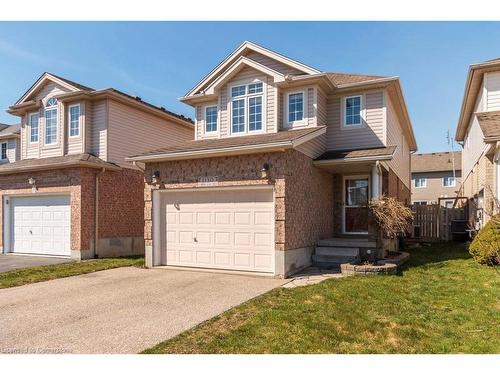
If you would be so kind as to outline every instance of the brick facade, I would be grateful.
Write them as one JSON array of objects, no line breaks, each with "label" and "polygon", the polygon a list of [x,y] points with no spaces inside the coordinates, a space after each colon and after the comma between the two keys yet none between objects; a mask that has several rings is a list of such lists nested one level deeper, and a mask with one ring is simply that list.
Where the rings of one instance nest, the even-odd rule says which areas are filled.
[{"label": "brick facade", "polygon": [[[272,184],[275,189],[275,240],[276,250],[284,251],[304,247],[314,246],[320,238],[325,238],[333,235],[333,220],[332,216],[333,200],[333,187],[330,174],[316,169],[312,164],[312,159],[303,154],[293,150],[283,152],[267,153],[155,163],[148,163],[146,168],[145,207],[145,246],[152,246],[152,222],[151,218],[152,202],[152,190],[158,189],[198,187],[198,179],[202,176],[218,176],[218,186],[230,186]],[[269,179],[261,179],[260,171],[265,163],[270,164]],[[159,170],[161,182],[158,186],[152,185],[150,176]]]},{"label": "brick facade", "polygon": [[[28,195],[62,193],[70,195],[71,215],[71,246],[72,256],[76,258],[89,258],[94,256],[96,174],[99,174],[99,213],[98,217],[99,229],[99,241],[105,240],[114,244],[114,248],[110,249],[111,245],[106,245],[106,241],[99,243],[97,251],[98,256],[119,255],[127,255],[131,253],[143,253],[143,234],[144,212],[143,189],[144,184],[142,172],[128,169],[102,172],[96,169],[86,168],[69,168],[53,170],[4,175],[0,179],[0,209],[3,214],[3,195]],[[3,247],[3,215],[0,215],[0,247]],[[36,191],[28,183],[28,178],[34,178],[36,182]],[[132,248],[129,240],[122,242],[124,238],[137,238]]]}]

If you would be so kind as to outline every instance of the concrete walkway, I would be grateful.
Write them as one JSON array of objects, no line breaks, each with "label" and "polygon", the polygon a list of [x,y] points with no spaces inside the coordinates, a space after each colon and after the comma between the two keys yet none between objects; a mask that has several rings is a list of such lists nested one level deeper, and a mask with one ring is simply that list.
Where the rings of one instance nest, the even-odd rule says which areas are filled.
[{"label": "concrete walkway", "polygon": [[283,284],[285,280],[229,274],[127,267],[0,290],[0,353],[22,352],[39,353],[137,353],[217,315],[230,308]]},{"label": "concrete walkway", "polygon": [[0,254],[0,272],[5,272],[17,269],[48,265],[64,263],[71,262],[72,260],[68,258],[63,258],[43,256],[34,256],[14,254]]}]

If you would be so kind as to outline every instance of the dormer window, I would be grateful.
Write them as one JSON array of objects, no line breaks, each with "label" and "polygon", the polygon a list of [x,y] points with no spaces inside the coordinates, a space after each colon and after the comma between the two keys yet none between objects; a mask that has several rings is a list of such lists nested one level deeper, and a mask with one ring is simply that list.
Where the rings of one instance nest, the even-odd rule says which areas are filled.
[{"label": "dormer window", "polygon": [[58,103],[56,98],[50,98],[47,102],[45,108],[45,145],[49,145],[57,143],[57,107]]},{"label": "dormer window", "polygon": [[218,115],[218,111],[217,106],[208,106],[206,107],[205,108],[205,134],[216,133],[217,131]]},{"label": "dormer window", "polygon": [[304,119],[304,92],[295,92],[288,94],[287,117],[287,122],[289,126],[293,126],[294,124],[302,122]]},{"label": "dormer window", "polygon": [[231,87],[230,91],[231,95],[231,130],[232,134],[237,134],[259,132],[263,130],[263,99],[264,87],[262,82],[258,81],[254,81],[244,85],[239,85]]},{"label": "dormer window", "polygon": [[78,137],[80,134],[80,105],[78,104],[76,105],[71,105],[69,108],[69,136],[72,137]]}]

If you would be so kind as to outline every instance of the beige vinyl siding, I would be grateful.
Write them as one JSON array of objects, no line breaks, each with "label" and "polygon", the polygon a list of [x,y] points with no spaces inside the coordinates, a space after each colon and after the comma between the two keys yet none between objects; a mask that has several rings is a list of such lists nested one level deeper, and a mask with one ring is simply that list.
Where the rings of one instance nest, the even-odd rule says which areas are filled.
[{"label": "beige vinyl siding", "polygon": [[115,163],[127,167],[132,167],[132,164],[123,160],[127,157],[160,148],[175,145],[186,140],[190,140],[194,139],[194,130],[187,127],[170,122],[161,117],[150,114],[128,106],[113,100],[108,100],[108,154],[107,161]]},{"label": "beige vinyl siding", "polygon": [[317,125],[320,126],[326,126],[327,124],[327,97],[321,89],[317,89]]},{"label": "beige vinyl siding", "polygon": [[342,126],[343,120],[343,97],[334,96],[327,99],[327,149],[332,150],[357,149],[380,147],[385,146],[384,103],[384,93],[381,91],[360,93],[363,97],[362,101],[364,109],[364,127],[346,128]]},{"label": "beige vinyl siding", "polygon": [[495,111],[500,110],[500,72],[485,73],[485,83],[487,95],[486,108],[487,111]]},{"label": "beige vinyl siding", "polygon": [[106,161],[108,156],[107,149],[107,131],[108,133],[107,124],[107,100],[92,102],[91,113],[91,124],[89,128],[90,133],[88,138],[89,146],[89,152],[94,155]]},{"label": "beige vinyl siding", "polygon": [[[459,189],[461,181],[461,176],[460,171],[456,171],[456,185],[453,187],[447,187],[443,186],[443,178],[447,176],[453,176],[453,171],[433,172],[412,173],[411,189],[412,193],[411,198],[412,202],[417,201],[426,201],[430,203],[437,203],[439,197],[448,198],[454,197],[458,194],[454,192]],[[416,177],[423,177],[427,179],[427,183],[426,187],[420,188],[416,188],[414,182]]]},{"label": "beige vinyl siding", "polygon": [[92,102],[88,101],[85,101],[85,115],[83,120],[84,126],[84,132],[85,136],[84,143],[84,152],[89,153],[91,153],[92,128],[93,106]]},{"label": "beige vinyl siding", "polygon": [[302,144],[297,147],[296,150],[303,153],[313,159],[318,157],[323,154],[326,150],[326,143],[327,139],[326,134],[322,134]]},{"label": "beige vinyl siding", "polygon": [[[263,82],[264,89],[263,108],[265,121],[264,128],[264,132],[275,132],[276,130],[275,102],[277,94],[277,89],[274,83],[270,84],[268,83],[273,81],[272,77],[267,76],[252,68],[247,67],[244,68],[237,74],[225,85],[219,90],[219,102],[220,108],[219,112],[220,118],[220,137],[226,137],[231,135],[230,122],[231,124],[231,116],[230,112],[231,108],[230,103],[230,87],[239,83],[244,83],[257,78]],[[201,138],[203,137],[199,132],[198,134]],[[202,113],[200,117],[204,117]]]},{"label": "beige vinyl siding", "polygon": [[5,143],[7,144],[7,159],[5,160],[1,160],[0,158],[0,164],[11,163],[15,162],[15,161],[19,160],[19,144],[17,139],[15,138],[10,138],[8,139],[0,139],[0,144]]},{"label": "beige vinyl siding", "polygon": [[285,74],[296,75],[300,75],[304,74],[304,72],[278,61],[254,51],[250,51],[246,56],[246,57],[280,73]]},{"label": "beige vinyl siding", "polygon": [[387,145],[393,146],[393,145],[397,146],[392,159],[386,163],[406,186],[410,189],[410,154],[408,142],[403,134],[399,121],[392,104],[388,96],[386,100],[387,110],[386,114],[387,122]]},{"label": "beige vinyl siding", "polygon": [[[462,173],[464,177],[467,177],[483,153],[487,146],[484,142],[484,136],[481,129],[476,115],[473,114],[471,118],[470,124],[464,139],[464,145],[462,155]],[[480,94],[476,100],[474,112],[479,112],[484,110],[483,94]],[[483,93],[481,89],[480,93]]]},{"label": "beige vinyl siding", "polygon": [[310,128],[310,126],[315,126],[316,124],[317,112],[316,114],[315,96],[315,92],[314,88],[307,88],[306,92],[307,94],[307,124]]},{"label": "beige vinyl siding", "polygon": [[[66,119],[65,123],[66,129],[67,149],[66,154],[77,154],[85,152],[84,148],[85,116],[86,108],[85,103],[68,103],[66,106]],[[80,106],[80,124],[79,122],[80,131],[79,136],[75,137],[70,137],[70,118],[69,111],[71,106],[78,105]]]}]

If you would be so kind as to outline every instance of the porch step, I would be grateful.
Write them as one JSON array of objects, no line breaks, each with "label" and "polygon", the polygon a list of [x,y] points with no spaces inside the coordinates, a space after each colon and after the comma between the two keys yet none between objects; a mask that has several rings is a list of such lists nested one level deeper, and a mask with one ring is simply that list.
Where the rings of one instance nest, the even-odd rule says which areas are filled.
[{"label": "porch step", "polygon": [[320,246],[315,248],[315,255],[319,255],[320,256],[324,255],[329,256],[333,255],[338,256],[355,257],[359,256],[359,248],[349,247],[326,247]]},{"label": "porch step", "polygon": [[312,257],[313,261],[313,264],[318,265],[339,265],[345,263],[353,262],[358,260],[358,256],[336,255],[320,255],[314,254]]},{"label": "porch step", "polygon": [[320,240],[318,244],[321,247],[333,247],[350,248],[348,247],[355,248],[376,248],[376,241],[370,241],[366,238],[357,238],[353,239],[347,238],[332,238],[328,239]]}]

